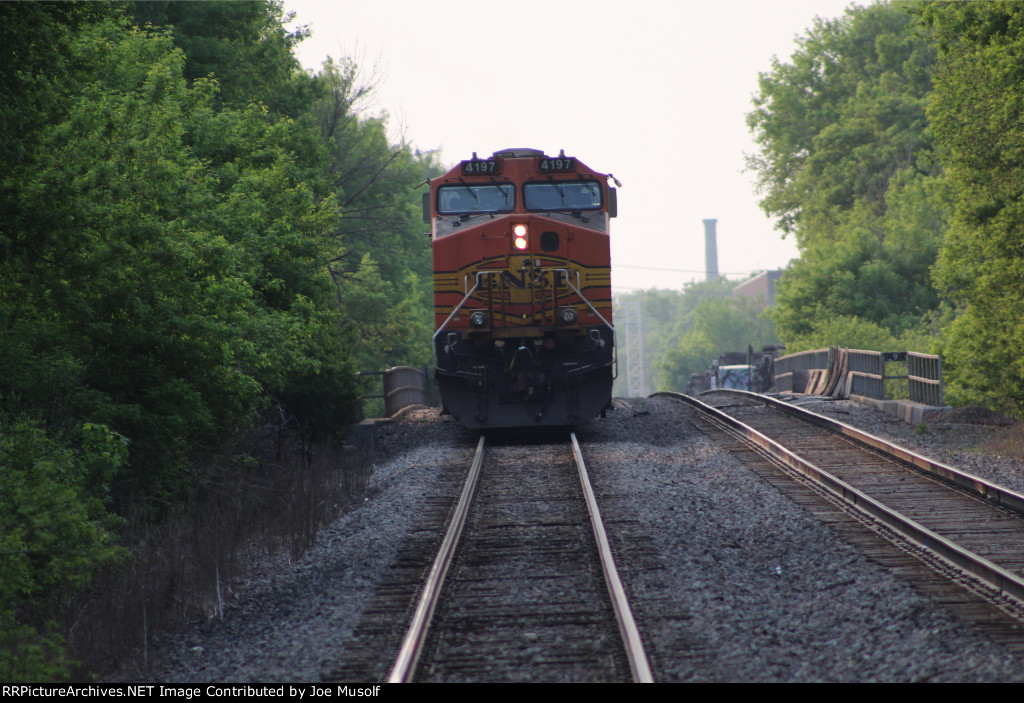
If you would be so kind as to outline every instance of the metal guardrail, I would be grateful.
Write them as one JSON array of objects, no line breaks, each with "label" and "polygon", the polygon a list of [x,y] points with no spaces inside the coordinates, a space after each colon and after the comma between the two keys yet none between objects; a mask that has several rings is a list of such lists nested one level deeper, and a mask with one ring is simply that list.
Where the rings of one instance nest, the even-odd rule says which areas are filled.
[{"label": "metal guardrail", "polygon": [[928,355],[908,351],[907,356],[909,389],[910,399],[923,404],[939,406],[944,405],[943,398],[941,356],[936,355]]},{"label": "metal guardrail", "polygon": [[884,376],[884,364],[882,352],[850,349],[847,352],[849,356],[848,369],[851,372],[855,372],[862,373],[869,376]]},{"label": "metal guardrail", "polygon": [[884,399],[885,395],[884,380],[881,378],[873,375],[856,372],[850,372],[848,376],[847,387],[847,395],[859,395],[871,398],[880,399]]},{"label": "metal guardrail", "polygon": [[795,371],[805,371],[811,369],[821,369],[827,367],[828,357],[828,349],[823,349],[797,353],[776,358],[774,362],[777,376],[780,373],[791,373]]},{"label": "metal guardrail", "polygon": [[[909,400],[927,405],[942,406],[943,402],[941,360],[940,356],[911,352],[882,352],[831,347],[827,349],[815,350],[780,357],[774,360],[775,390],[842,397],[853,394],[881,400],[886,398],[886,381],[907,379],[909,388]],[[906,375],[885,375],[886,362],[906,362],[908,370]]]},{"label": "metal guardrail", "polygon": [[828,365],[828,350],[816,350],[779,357],[774,360],[775,390],[780,391],[805,392],[809,379],[809,371],[813,369],[825,369]]},{"label": "metal guardrail", "polygon": [[848,375],[845,388],[846,395],[854,394],[879,399],[885,399],[885,364],[882,352],[862,350],[848,350]]}]

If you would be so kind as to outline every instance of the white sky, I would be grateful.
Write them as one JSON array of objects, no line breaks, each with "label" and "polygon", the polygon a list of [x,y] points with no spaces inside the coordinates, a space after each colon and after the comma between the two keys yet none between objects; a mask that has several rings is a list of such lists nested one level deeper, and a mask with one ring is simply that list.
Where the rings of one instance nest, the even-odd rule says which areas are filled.
[{"label": "white sky", "polygon": [[704,279],[704,218],[717,218],[719,271],[735,279],[755,270],[783,267],[798,254],[791,238],[783,240],[759,207],[751,173],[744,173],[744,155],[755,152],[745,121],[760,72],[769,71],[773,55],[787,61],[815,17],[840,17],[849,0],[287,0],[284,9],[296,13],[295,23],[309,25],[314,35],[299,46],[298,55],[305,67],[317,70],[325,57],[353,57],[368,76],[376,65],[381,74],[374,111],[387,110],[394,133],[400,130],[420,150],[440,149],[444,165],[509,147],[532,147],[555,155],[561,149],[599,171],[613,173],[624,185],[619,191],[619,217],[612,221],[613,288],[620,291],[657,287],[679,289],[686,281]]}]

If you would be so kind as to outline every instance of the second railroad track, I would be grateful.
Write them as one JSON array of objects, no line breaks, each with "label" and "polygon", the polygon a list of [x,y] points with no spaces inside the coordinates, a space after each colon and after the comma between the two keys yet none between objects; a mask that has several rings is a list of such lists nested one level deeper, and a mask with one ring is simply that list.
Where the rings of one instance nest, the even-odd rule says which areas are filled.
[{"label": "second railroad track", "polygon": [[805,476],[917,546],[922,556],[929,554],[986,584],[992,591],[989,597],[1019,618],[1024,611],[1024,497],[839,423],[763,396],[730,390],[711,397],[714,408],[680,395],[707,415],[796,472]]}]

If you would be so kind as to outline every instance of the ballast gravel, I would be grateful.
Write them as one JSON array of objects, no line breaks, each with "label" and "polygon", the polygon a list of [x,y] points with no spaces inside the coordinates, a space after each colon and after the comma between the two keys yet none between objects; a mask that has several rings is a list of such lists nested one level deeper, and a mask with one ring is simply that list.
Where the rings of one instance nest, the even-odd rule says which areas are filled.
[{"label": "ballast gravel", "polygon": [[[595,419],[578,431],[591,475],[658,680],[664,681],[739,682],[850,681],[1024,681],[1024,663],[868,559],[694,428],[680,402],[660,398],[626,400],[605,419]],[[412,411],[378,430],[377,454],[366,498],[320,534],[316,546],[297,561],[277,563],[236,588],[236,603],[223,616],[189,632],[165,633],[150,658],[153,668],[130,677],[171,682],[259,682],[318,681],[346,649],[378,582],[417,520],[423,501],[441,475],[469,462],[473,437],[432,408]],[[841,401],[813,403],[810,409],[899,442],[922,453],[1013,487],[1024,485],[1024,467],[1006,457],[989,457],[977,449],[989,426],[950,420],[915,429],[872,407]]]}]

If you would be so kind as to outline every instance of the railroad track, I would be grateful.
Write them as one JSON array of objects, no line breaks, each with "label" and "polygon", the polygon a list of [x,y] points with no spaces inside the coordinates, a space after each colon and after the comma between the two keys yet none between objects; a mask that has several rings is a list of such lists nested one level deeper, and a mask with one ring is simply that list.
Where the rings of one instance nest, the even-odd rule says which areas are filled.
[{"label": "railroad track", "polygon": [[663,394],[687,401],[714,422],[734,434],[739,433],[762,452],[823,487],[833,495],[915,544],[921,554],[959,578],[961,571],[982,582],[986,597],[1019,619],[1024,609],[1024,496],[970,476],[845,425],[764,396],[737,391],[714,393],[708,404],[677,394]]},{"label": "railroad track", "polygon": [[486,447],[482,436],[457,507],[422,592],[412,621],[388,681],[652,681],[651,670],[616,570],[576,436],[571,435],[571,447],[564,445]]}]

